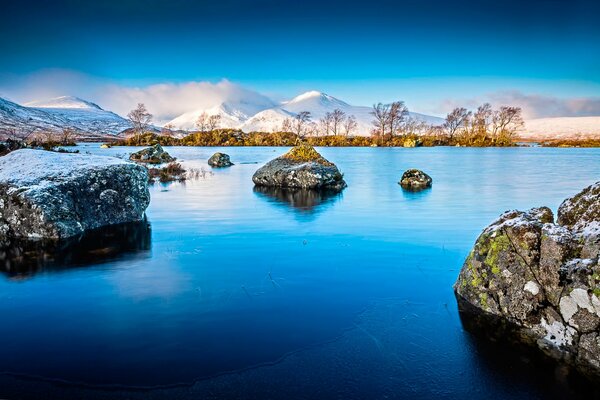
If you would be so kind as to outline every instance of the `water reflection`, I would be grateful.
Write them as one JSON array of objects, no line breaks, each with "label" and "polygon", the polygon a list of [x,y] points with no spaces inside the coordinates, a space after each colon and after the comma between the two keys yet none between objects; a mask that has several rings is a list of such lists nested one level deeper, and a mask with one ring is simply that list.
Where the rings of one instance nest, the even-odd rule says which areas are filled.
[{"label": "water reflection", "polygon": [[318,210],[322,210],[323,206],[333,203],[341,197],[341,192],[332,190],[319,190],[303,189],[283,188],[255,186],[253,191],[260,196],[268,199],[278,204],[291,206],[293,209],[310,214],[314,213]]},{"label": "water reflection", "polygon": [[76,237],[60,241],[44,240],[12,240],[6,246],[0,247],[0,271],[11,278],[24,278],[32,276],[38,273],[52,271],[57,272],[69,268],[112,261],[127,256],[145,254],[151,247],[151,230],[148,221],[143,221],[101,228]]}]

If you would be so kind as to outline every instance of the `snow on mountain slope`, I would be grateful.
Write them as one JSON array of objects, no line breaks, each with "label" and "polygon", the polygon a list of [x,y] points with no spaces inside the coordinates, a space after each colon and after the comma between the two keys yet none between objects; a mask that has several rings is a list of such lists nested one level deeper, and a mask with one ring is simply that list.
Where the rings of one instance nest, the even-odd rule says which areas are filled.
[{"label": "snow on mountain slope", "polygon": [[238,128],[246,121],[253,116],[261,111],[274,107],[275,103],[265,98],[235,101],[227,101],[210,108],[194,110],[183,114],[168,122],[177,129],[193,130],[196,129],[196,123],[199,117],[204,113],[209,116],[214,115],[222,116],[218,127],[225,128]]},{"label": "snow on mountain slope", "polygon": [[71,96],[63,96],[55,98],[46,100],[28,102],[23,105],[29,107],[51,109],[79,109],[96,110],[103,111],[97,104],[90,102],[84,100],[77,97]]},{"label": "snow on mountain slope", "polygon": [[297,114],[278,108],[271,109],[268,109],[260,112],[255,115],[242,124],[239,128],[246,132],[271,132],[280,130],[283,122],[287,118],[292,118]]},{"label": "snow on mountain slope", "polygon": [[[236,128],[247,132],[256,131],[264,131],[269,132],[281,129],[283,122],[286,118],[292,118],[303,110],[311,113],[311,120],[318,123],[319,119],[323,118],[327,112],[331,112],[337,109],[344,111],[348,116],[353,115],[356,119],[358,125],[355,133],[361,135],[369,135],[372,129],[372,122],[371,107],[353,106],[339,99],[317,91],[309,91],[279,105],[268,105],[263,103],[251,108],[247,103],[244,108],[238,103],[224,103],[214,108],[202,110],[195,110],[182,115],[169,122],[178,129],[194,130],[197,118],[205,111],[208,115],[218,114],[222,116],[220,127],[225,128]],[[410,117],[436,125],[443,123],[444,119],[411,112]]]},{"label": "snow on mountain slope", "polygon": [[95,104],[75,97],[62,96],[51,100],[30,102],[23,106],[0,98],[0,133],[7,133],[11,128],[30,131],[34,128],[45,130],[52,130],[59,131],[66,127],[72,128],[81,133],[93,135],[115,135],[126,129],[130,128],[130,122],[112,112],[104,110]]},{"label": "snow on mountain slope", "polygon": [[582,138],[600,138],[600,116],[590,116],[588,117],[560,117],[532,119],[525,121],[525,126],[524,130],[519,136],[523,138],[532,139],[549,139]]}]

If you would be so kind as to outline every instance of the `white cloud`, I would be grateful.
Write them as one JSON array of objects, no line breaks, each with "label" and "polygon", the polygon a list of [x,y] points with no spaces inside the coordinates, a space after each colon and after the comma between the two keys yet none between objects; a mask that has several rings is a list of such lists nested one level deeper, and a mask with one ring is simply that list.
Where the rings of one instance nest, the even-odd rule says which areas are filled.
[{"label": "white cloud", "polygon": [[47,70],[21,77],[4,75],[0,76],[0,96],[21,103],[66,95],[77,96],[96,103],[103,108],[124,116],[139,103],[144,103],[149,111],[153,114],[155,123],[164,123],[183,113],[197,109],[214,107],[225,101],[236,102],[249,102],[272,103],[270,99],[260,93],[224,79],[215,83],[206,81],[193,81],[178,83],[163,83],[140,86],[123,85],[110,80],[92,77],[77,72],[61,70]]}]

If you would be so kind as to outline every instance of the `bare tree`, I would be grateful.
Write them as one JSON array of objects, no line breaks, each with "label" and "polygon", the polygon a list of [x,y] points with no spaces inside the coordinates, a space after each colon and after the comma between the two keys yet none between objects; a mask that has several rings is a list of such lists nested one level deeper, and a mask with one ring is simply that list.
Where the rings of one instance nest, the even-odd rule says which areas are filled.
[{"label": "bare tree", "polygon": [[492,138],[495,143],[506,145],[510,144],[517,131],[525,125],[522,116],[522,111],[520,107],[502,106],[499,110],[495,111],[492,118]]},{"label": "bare tree", "polygon": [[138,103],[137,108],[129,112],[127,116],[133,126],[134,134],[137,138],[138,145],[141,144],[141,138],[149,126],[152,120],[152,114],[149,113],[143,103]]},{"label": "bare tree", "polygon": [[208,130],[208,115],[206,112],[202,112],[198,117],[195,124],[196,128],[201,132],[204,132]]},{"label": "bare tree", "polygon": [[284,132],[292,132],[293,130],[293,122],[291,118],[287,117],[282,121],[281,131]]},{"label": "bare tree", "polygon": [[344,132],[346,137],[350,136],[352,132],[356,129],[358,125],[356,119],[354,115],[349,115],[346,119],[343,125],[344,128]]},{"label": "bare tree", "polygon": [[60,137],[60,141],[61,145],[65,146],[66,145],[72,144],[75,136],[75,131],[73,128],[65,127],[64,129],[63,127]]},{"label": "bare tree", "polygon": [[448,133],[449,138],[452,139],[457,132],[465,127],[472,113],[466,109],[461,107],[459,108],[457,107],[447,114],[446,119],[443,125],[444,128]]},{"label": "bare tree", "polygon": [[174,133],[175,128],[173,124],[167,124],[161,129],[161,133],[162,135],[172,137]]},{"label": "bare tree", "polygon": [[325,137],[326,136],[327,136],[331,130],[332,120],[333,115],[329,112],[325,112],[327,113],[320,119],[321,131]]},{"label": "bare tree", "polygon": [[488,137],[489,129],[492,122],[493,112],[491,105],[489,103],[485,103],[477,108],[476,112],[473,115],[471,123],[471,133],[473,137],[478,138],[483,142]]},{"label": "bare tree", "polygon": [[219,126],[221,119],[221,115],[219,114],[208,116],[207,127],[209,131],[213,131],[219,128],[221,126]]},{"label": "bare tree", "polygon": [[310,122],[311,118],[311,113],[308,111],[302,111],[297,113],[294,119],[293,127],[293,131],[299,139],[303,139],[306,134],[306,125]]},{"label": "bare tree", "polygon": [[375,118],[372,122],[374,129],[374,133],[382,137],[382,139],[385,135],[390,113],[390,105],[382,104],[383,103],[378,103],[373,105],[373,109],[370,114]]},{"label": "bare tree", "polygon": [[391,137],[400,132],[403,123],[408,115],[408,109],[405,105],[403,101],[397,101],[390,104],[387,125],[388,123],[388,129]]},{"label": "bare tree", "polygon": [[401,127],[401,131],[405,134],[414,134],[419,135],[431,131],[432,126],[424,121],[409,116],[405,120]]},{"label": "bare tree", "polygon": [[334,136],[337,136],[342,127],[342,125],[346,115],[345,112],[340,109],[335,109],[331,114],[331,129]]}]

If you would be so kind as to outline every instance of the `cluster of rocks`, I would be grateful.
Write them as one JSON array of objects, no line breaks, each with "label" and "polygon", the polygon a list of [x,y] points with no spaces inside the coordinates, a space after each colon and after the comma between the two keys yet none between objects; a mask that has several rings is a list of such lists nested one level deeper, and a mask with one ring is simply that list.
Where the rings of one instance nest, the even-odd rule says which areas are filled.
[{"label": "cluster of rocks", "polygon": [[556,223],[552,211],[546,207],[535,208],[528,211],[510,211],[505,213],[482,232],[465,262],[454,288],[461,313],[491,316],[505,322],[518,340],[537,346],[547,354],[575,365],[583,372],[595,375],[600,374],[600,181],[563,202],[559,208]]},{"label": "cluster of rocks", "polygon": [[324,189],[340,191],[347,186],[342,174],[335,165],[324,158],[312,147],[307,145],[300,145],[293,148],[287,153],[270,161],[262,167],[256,171],[252,178],[256,186],[289,188],[314,189]]},{"label": "cluster of rocks", "polygon": [[157,143],[157,144],[134,153],[129,156],[130,160],[143,163],[156,164],[168,163],[176,160],[175,158],[169,155],[169,153],[164,150],[161,145]]},{"label": "cluster of rocks", "polygon": [[148,176],[146,168],[117,158],[98,156],[51,152],[40,150],[20,149],[0,158],[0,242],[15,238],[37,239],[41,238],[62,239],[74,236],[99,227],[141,220],[149,203]]}]

